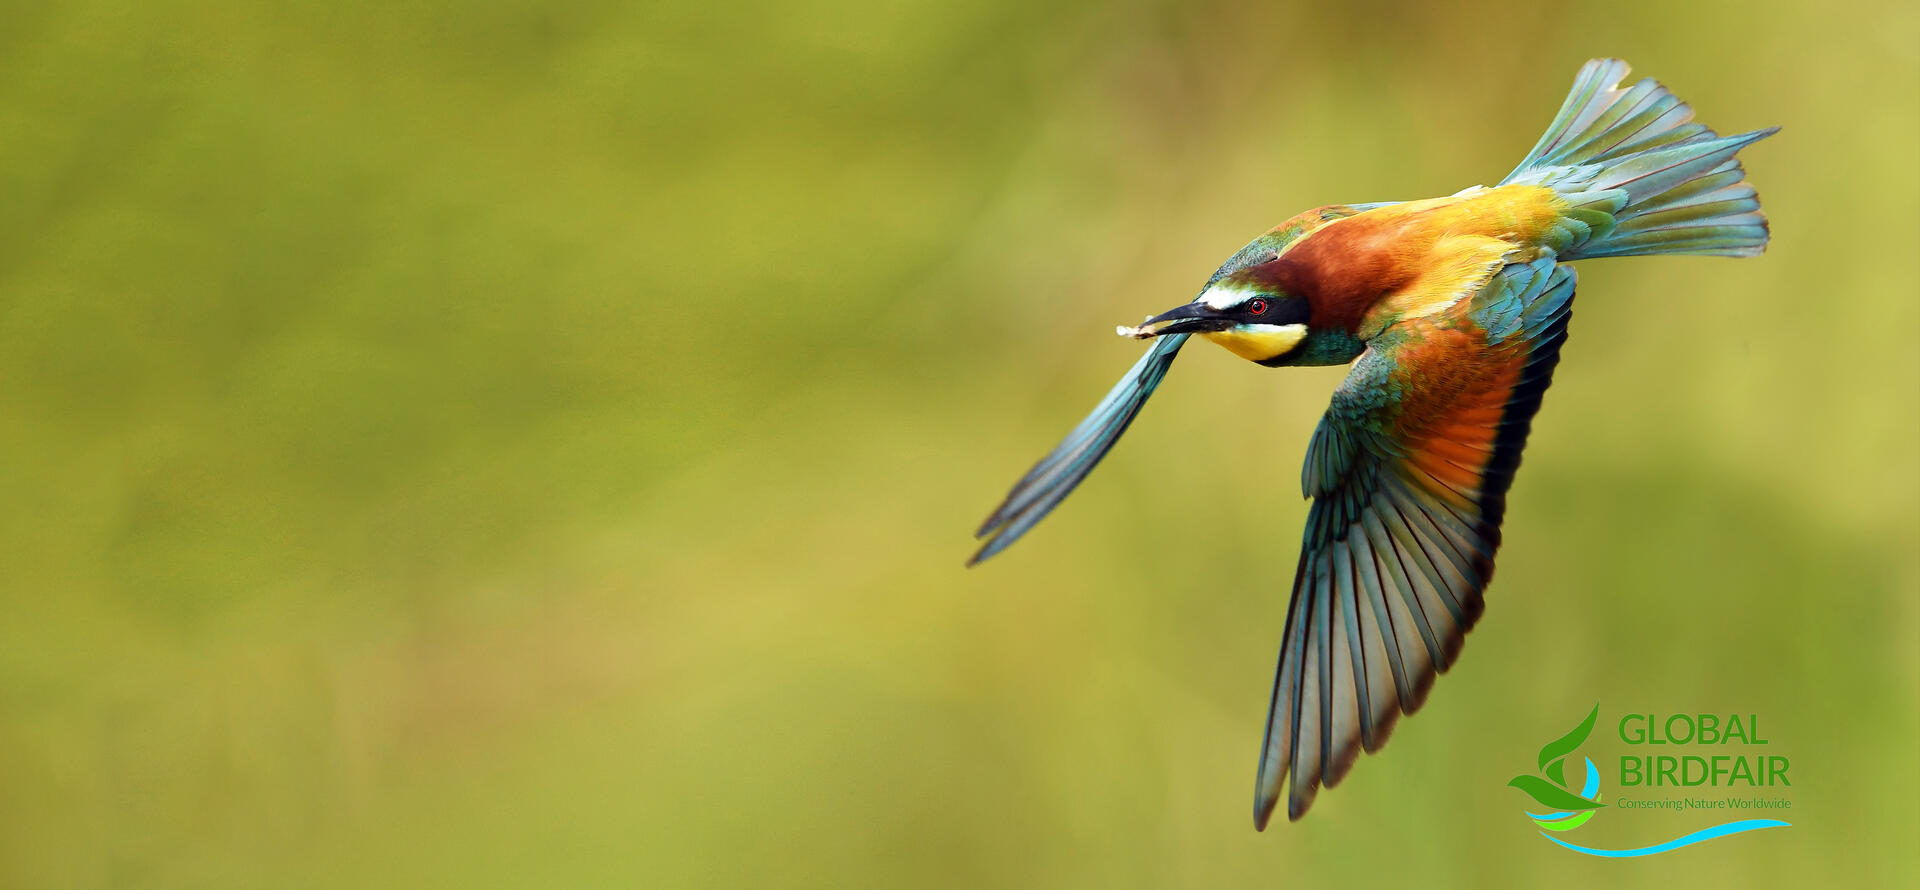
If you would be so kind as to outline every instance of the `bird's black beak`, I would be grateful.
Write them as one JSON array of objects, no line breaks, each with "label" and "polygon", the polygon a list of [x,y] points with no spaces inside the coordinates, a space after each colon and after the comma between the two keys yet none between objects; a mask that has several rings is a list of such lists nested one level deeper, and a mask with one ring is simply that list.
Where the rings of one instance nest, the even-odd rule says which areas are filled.
[{"label": "bird's black beak", "polygon": [[1119,335],[1139,339],[1148,339],[1159,336],[1175,334],[1222,331],[1234,326],[1237,321],[1202,302],[1189,303],[1148,319],[1139,326],[1120,326],[1115,329]]}]

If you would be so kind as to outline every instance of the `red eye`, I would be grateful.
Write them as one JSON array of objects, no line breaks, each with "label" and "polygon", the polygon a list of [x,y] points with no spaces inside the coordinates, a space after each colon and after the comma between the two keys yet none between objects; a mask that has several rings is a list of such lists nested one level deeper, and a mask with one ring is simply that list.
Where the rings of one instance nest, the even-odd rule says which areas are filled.
[{"label": "red eye", "polygon": [[1256,299],[1249,302],[1246,307],[1247,311],[1253,315],[1262,315],[1266,313],[1269,307],[1267,301],[1263,299]]}]

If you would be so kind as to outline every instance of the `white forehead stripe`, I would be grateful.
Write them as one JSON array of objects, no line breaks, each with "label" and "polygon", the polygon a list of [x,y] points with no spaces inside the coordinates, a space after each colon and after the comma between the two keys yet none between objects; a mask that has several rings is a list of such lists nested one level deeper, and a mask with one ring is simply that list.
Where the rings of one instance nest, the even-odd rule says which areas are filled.
[{"label": "white forehead stripe", "polygon": [[1215,286],[1207,290],[1203,295],[1203,301],[1211,308],[1215,310],[1225,310],[1245,302],[1255,295],[1252,291],[1232,286]]}]

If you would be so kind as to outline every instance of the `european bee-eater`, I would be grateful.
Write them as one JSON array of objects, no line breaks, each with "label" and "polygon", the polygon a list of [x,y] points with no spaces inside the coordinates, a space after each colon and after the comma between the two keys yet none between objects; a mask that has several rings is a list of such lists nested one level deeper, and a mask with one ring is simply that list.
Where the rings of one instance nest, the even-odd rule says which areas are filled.
[{"label": "european bee-eater", "polygon": [[1288,817],[1301,818],[1321,786],[1337,786],[1361,751],[1383,746],[1400,715],[1416,712],[1482,612],[1510,484],[1565,339],[1577,275],[1568,263],[1589,258],[1671,254],[1758,255],[1768,242],[1768,226],[1735,153],[1778,128],[1724,137],[1692,120],[1692,109],[1650,78],[1621,88],[1629,67],[1620,60],[1594,60],[1584,65],[1559,113],[1532,151],[1500,183],[1430,200],[1322,207],[1293,217],[1240,249],[1208,279],[1195,300],[1118,333],[1156,342],[1088,417],[1017,483],[976,535],[986,540],[969,565],[991,557],[1017,540],[1073,490],[1128,427],[1190,336],[1198,335],[1264,367],[1355,363],[1309,442],[1301,480],[1310,499],[1257,776],[1254,823],[1264,829],[1289,774]]}]

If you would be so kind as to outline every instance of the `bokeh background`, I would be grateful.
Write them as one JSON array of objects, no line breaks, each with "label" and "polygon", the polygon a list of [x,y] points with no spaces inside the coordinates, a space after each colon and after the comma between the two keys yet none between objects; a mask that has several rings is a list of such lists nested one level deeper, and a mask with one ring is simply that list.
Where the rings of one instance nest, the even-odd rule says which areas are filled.
[{"label": "bokeh background", "polygon": [[[1911,3],[907,3],[882,0],[716,3],[65,3],[0,5],[0,886],[15,887],[1093,887],[1897,884],[1915,879],[1920,727],[1920,292],[1920,15]],[[1110,328],[1187,299],[1218,262],[1262,229],[1316,204],[1428,197],[1499,178],[1534,141],[1583,59],[1617,54],[1664,81],[1722,131],[1785,125],[1745,155],[1777,235],[1764,259],[1663,258],[1588,264],[1571,342],[1513,494],[1500,578],[1462,660],[1422,711],[1299,824],[1251,831],[1253,763],[1302,519],[1295,468],[1340,369],[1271,372],[1196,346],[1114,456],[1056,516],[998,561],[963,571],[971,529],[1018,475],[1084,413],[1138,351]],[[1574,857],[1535,837],[1507,780],[1598,700],[1605,729],[1622,711],[1756,713],[1793,766],[1795,827],[1626,864]],[[1585,830],[1591,844],[1649,839],[1623,815]]]}]

